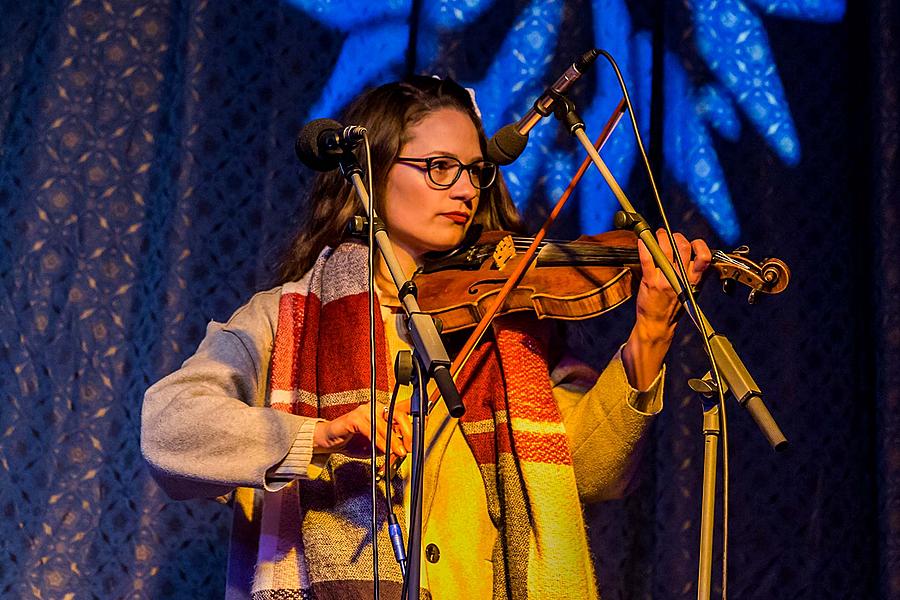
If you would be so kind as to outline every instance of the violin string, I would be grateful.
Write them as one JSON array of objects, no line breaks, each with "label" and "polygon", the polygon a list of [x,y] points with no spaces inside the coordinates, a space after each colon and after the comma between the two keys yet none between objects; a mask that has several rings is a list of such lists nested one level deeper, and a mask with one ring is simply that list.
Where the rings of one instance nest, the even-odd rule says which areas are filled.
[{"label": "violin string", "polygon": [[736,266],[741,267],[745,265],[734,259],[727,254],[721,251],[717,250],[712,253],[713,261],[723,263],[727,263]]},{"label": "violin string", "polygon": [[[636,249],[604,246],[589,242],[568,242],[557,240],[548,240],[539,244],[541,262],[564,261],[574,259],[588,263],[608,264],[614,266],[629,262],[637,262],[638,254]],[[514,246],[517,251],[524,251],[530,244],[529,238],[513,238]]]},{"label": "violin string", "polygon": [[[574,257],[587,262],[591,259],[608,260],[638,260],[638,254],[636,249],[610,246],[600,246],[596,243],[588,242],[569,241],[554,239],[546,239],[539,244],[539,248],[545,261],[570,259]],[[746,265],[720,250],[715,250],[712,254],[713,262],[744,268]],[[512,237],[516,251],[525,251],[530,245],[532,238],[522,237]]]},{"label": "violin string", "polygon": [[[555,240],[543,240],[538,246],[541,248],[548,246],[589,250],[592,250],[598,253],[607,252],[619,252],[629,254],[633,254],[637,252],[636,248],[626,248],[614,246],[607,246],[591,242],[586,242]],[[513,238],[514,244],[517,248],[527,248],[531,242],[530,238]]]}]

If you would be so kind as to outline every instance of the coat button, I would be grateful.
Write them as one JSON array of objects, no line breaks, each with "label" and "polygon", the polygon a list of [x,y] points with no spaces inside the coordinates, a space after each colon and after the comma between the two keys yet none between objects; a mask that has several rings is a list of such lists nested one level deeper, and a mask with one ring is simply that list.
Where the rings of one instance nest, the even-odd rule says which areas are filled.
[{"label": "coat button", "polygon": [[425,553],[426,560],[431,563],[437,563],[440,558],[440,551],[437,545],[431,543],[426,546]]}]

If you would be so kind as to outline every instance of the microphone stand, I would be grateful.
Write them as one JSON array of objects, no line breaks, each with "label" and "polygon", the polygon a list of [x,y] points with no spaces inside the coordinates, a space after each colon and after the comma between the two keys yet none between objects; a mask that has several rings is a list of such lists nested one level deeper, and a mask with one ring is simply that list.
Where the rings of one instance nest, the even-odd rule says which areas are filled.
[{"label": "microphone stand", "polygon": [[422,513],[421,509],[424,462],[424,423],[428,402],[422,401],[425,382],[429,377],[434,380],[451,416],[459,419],[466,411],[449,370],[451,362],[431,316],[422,312],[417,304],[415,284],[406,277],[396,257],[386,229],[376,213],[361,177],[362,170],[356,157],[353,153],[346,149],[337,156],[341,173],[354,188],[375,228],[375,240],[388,268],[407,316],[407,324],[413,344],[413,352],[423,375],[415,380],[422,382],[413,393],[411,410],[413,417],[413,446],[411,472],[416,476],[411,477],[413,506],[410,513],[412,521],[408,524],[409,542],[406,582],[410,600],[418,600],[420,591],[420,578]]},{"label": "microphone stand", "polygon": [[[416,376],[412,379],[413,389],[411,397],[410,412],[412,418],[413,446],[410,476],[410,518],[407,555],[407,572],[405,580],[405,588],[401,594],[401,600],[419,599],[420,590],[421,568],[422,513],[424,487],[424,455],[425,417],[427,413],[427,373],[423,371],[421,362],[419,362],[416,371]],[[390,485],[390,479],[385,480],[386,490]]]},{"label": "microphone stand", "polygon": [[[714,372],[718,371],[722,379],[721,395],[730,390],[741,406],[747,409],[773,449],[780,451],[786,447],[787,440],[762,401],[762,393],[727,338],[715,331],[695,301],[689,303],[686,282],[681,281],[672,264],[666,257],[645,219],[636,211],[586,135],[584,121],[576,114],[574,104],[565,96],[555,93],[554,114],[580,142],[612,191],[622,208],[615,216],[615,227],[621,229],[631,228],[639,239],[643,241],[657,266],[666,278],[690,317],[703,336]],[[703,426],[705,438],[705,450],[701,523],[700,559],[698,579],[698,600],[709,599],[710,588],[716,476],[717,468],[717,447],[719,431],[719,405],[705,401]],[[709,395],[719,391],[714,379],[709,374],[702,380]]]}]

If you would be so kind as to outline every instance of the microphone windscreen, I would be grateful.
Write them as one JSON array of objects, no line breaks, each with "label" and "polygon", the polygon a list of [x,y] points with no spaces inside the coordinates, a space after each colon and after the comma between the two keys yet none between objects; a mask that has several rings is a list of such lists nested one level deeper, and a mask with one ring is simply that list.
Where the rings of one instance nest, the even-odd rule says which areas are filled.
[{"label": "microphone windscreen", "polygon": [[302,128],[295,143],[295,152],[300,161],[310,168],[319,171],[327,171],[335,169],[339,166],[337,158],[324,152],[319,143],[320,136],[327,131],[341,132],[342,127],[338,122],[331,119],[322,118],[311,121]]},{"label": "microphone windscreen", "polygon": [[527,134],[523,135],[517,131],[515,124],[510,124],[503,127],[494,134],[487,144],[487,159],[500,165],[507,165],[515,161],[523,152],[527,144],[528,138]]}]

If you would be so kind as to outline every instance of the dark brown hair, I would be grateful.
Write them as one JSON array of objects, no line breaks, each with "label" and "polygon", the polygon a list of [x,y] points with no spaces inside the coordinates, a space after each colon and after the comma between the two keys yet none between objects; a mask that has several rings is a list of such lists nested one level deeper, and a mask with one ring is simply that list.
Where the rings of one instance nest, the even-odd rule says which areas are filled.
[{"label": "dark brown hair", "polygon": [[[361,125],[367,128],[370,146],[376,211],[383,216],[387,175],[407,138],[407,131],[431,112],[444,108],[456,109],[468,115],[476,128],[483,156],[486,151],[487,139],[469,93],[454,80],[415,76],[402,81],[386,84],[363,93],[348,106],[340,121],[345,124]],[[352,188],[336,169],[316,176],[308,201],[306,218],[279,264],[277,280],[281,283],[299,279],[311,267],[325,246],[335,246],[345,239],[347,222],[355,215],[365,216],[363,207]],[[473,221],[487,230],[499,229],[521,231],[521,219],[510,197],[502,177],[498,175],[497,182],[483,192]]]}]

